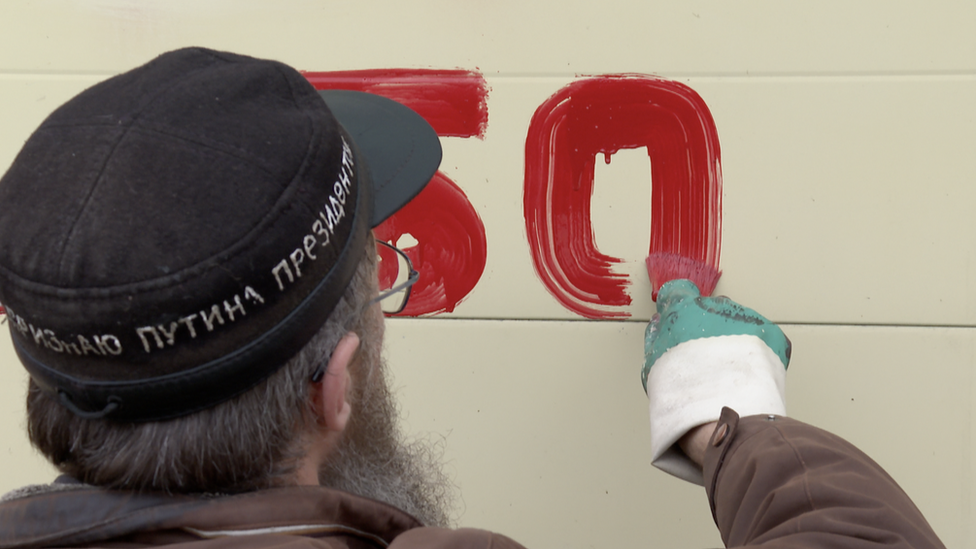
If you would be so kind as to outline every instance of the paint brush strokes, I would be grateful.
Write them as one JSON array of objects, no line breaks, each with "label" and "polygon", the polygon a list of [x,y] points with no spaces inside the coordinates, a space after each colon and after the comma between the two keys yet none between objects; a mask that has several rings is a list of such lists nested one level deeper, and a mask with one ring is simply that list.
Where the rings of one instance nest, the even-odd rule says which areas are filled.
[{"label": "paint brush strokes", "polygon": [[623,260],[600,253],[595,244],[590,214],[590,203],[594,182],[594,164],[598,154],[608,162],[617,150],[647,147],[651,167],[652,189],[649,256],[685,258],[718,269],[721,245],[721,205],[722,185],[720,151],[717,130],[707,106],[697,93],[680,83],[644,75],[609,75],[579,80],[559,90],[536,110],[529,127],[525,152],[524,214],[529,244],[536,271],[546,288],[562,305],[584,317],[598,319],[628,317],[627,276],[612,271],[612,267]]},{"label": "paint brush strokes", "polygon": [[[375,229],[376,237],[395,245],[406,235],[417,243],[404,249],[421,276],[413,288],[406,308],[397,316],[420,316],[451,312],[476,286],[484,271],[487,257],[487,244],[483,222],[461,189],[441,171],[417,197]],[[457,70],[376,69],[372,70],[303,73],[316,89],[343,89],[369,92],[395,100],[413,109],[430,123],[439,136],[483,138],[487,127],[487,83],[479,72]],[[391,256],[380,264],[380,280],[396,279],[396,263]]]},{"label": "paint brush strokes", "polygon": [[426,119],[441,137],[473,137],[484,138],[488,120],[487,98],[488,86],[482,75],[477,72],[460,70],[406,69],[377,69],[371,70],[320,72],[302,72],[316,89],[341,89],[367,92],[386,97],[408,106]]},{"label": "paint brush strokes", "polygon": [[[403,248],[419,274],[406,307],[398,316],[418,316],[452,312],[456,306],[476,286],[484,271],[487,252],[485,232],[480,218],[461,190],[455,184],[438,172],[420,195],[375,229],[376,237],[396,246],[402,237],[409,234],[419,244]],[[396,280],[396,264],[394,260],[381,262],[380,280]]]}]

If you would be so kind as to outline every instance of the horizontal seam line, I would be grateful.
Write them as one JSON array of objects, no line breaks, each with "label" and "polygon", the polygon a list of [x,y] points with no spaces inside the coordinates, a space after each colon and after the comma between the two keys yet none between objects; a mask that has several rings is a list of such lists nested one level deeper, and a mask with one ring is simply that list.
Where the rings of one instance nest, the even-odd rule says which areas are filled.
[{"label": "horizontal seam line", "polygon": [[[388,317],[387,321],[408,320],[453,320],[499,322],[543,322],[596,323],[624,323],[647,324],[650,319],[591,319],[547,317],[533,318],[512,318],[461,316],[433,316],[429,317]],[[909,329],[916,328],[939,329],[971,329],[976,328],[976,324],[972,325],[960,324],[895,324],[873,323],[842,323],[790,321],[774,321],[775,324],[782,326],[846,327],[867,328],[904,328]]]},{"label": "horizontal seam line", "polygon": [[[815,78],[819,77],[830,78],[930,78],[934,79],[946,77],[976,77],[976,69],[958,69],[960,70],[910,71],[800,71],[788,72],[766,71],[728,71],[720,72],[698,71],[654,71],[642,74],[657,75],[668,78],[674,77],[735,78]],[[122,68],[118,71],[64,72],[52,72],[8,69],[0,69],[0,76],[65,77],[111,77],[127,69]],[[582,78],[600,75],[574,71],[545,73],[526,71],[524,72],[482,72],[482,76],[497,78],[523,78],[527,77],[538,78]],[[304,68],[300,70],[315,71],[315,68]],[[631,70],[626,73],[635,72]]]}]

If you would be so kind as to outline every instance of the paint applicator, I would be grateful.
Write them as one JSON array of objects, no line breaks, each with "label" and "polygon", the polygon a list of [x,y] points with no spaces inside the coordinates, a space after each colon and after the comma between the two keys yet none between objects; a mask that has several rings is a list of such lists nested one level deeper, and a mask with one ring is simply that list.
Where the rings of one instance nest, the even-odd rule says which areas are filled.
[{"label": "paint applicator", "polygon": [[656,303],[659,290],[668,281],[678,279],[688,279],[696,285],[703,296],[711,295],[721,275],[721,271],[704,262],[669,252],[653,252],[646,259],[646,265],[652,288],[652,298]]}]

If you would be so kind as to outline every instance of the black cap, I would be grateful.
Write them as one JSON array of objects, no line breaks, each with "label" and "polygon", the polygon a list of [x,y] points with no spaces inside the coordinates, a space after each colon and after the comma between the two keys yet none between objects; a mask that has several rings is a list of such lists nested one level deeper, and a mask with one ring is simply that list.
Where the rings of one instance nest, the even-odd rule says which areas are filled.
[{"label": "black cap", "polygon": [[35,382],[79,415],[131,421],[159,420],[184,415],[216,404],[255,386],[288,360],[317,332],[341,297],[364,254],[369,231],[415,196],[434,175],[442,155],[436,133],[421,117],[403,105],[375,95],[349,91],[317,92],[297,71],[281,63],[191,47],[164,54],[149,63],[91,87],[55,111],[35,131],[0,182],[0,301],[7,308],[15,350]]}]

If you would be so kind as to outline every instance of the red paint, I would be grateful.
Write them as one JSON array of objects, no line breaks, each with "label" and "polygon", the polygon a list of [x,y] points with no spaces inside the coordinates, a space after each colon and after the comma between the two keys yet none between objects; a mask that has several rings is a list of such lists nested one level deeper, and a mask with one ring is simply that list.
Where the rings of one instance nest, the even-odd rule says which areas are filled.
[{"label": "red paint", "polygon": [[479,72],[459,70],[387,69],[368,70],[323,72],[302,72],[316,89],[342,89],[368,92],[395,100],[410,107],[426,119],[440,136],[483,138],[487,127],[487,83]]},{"label": "red paint", "polygon": [[[484,271],[487,252],[487,245],[483,223],[461,190],[449,179],[439,172],[428,186],[413,200],[375,230],[376,237],[396,246],[401,236],[409,234],[419,243],[415,246],[403,248],[419,273],[419,279],[413,287],[407,306],[398,316],[414,316],[452,312],[457,304],[475,287]],[[388,284],[397,277],[396,262],[391,250],[384,250],[389,253],[380,264],[380,279]]]},{"label": "red paint", "polygon": [[[417,316],[451,312],[470,292],[480,279],[486,265],[487,247],[484,225],[461,189],[440,171],[417,197],[375,229],[377,237],[394,244],[405,234],[411,235],[419,244],[404,250],[421,276],[413,287],[406,309],[397,316]],[[481,73],[459,70],[378,69],[372,70],[303,73],[316,89],[345,89],[369,92],[395,100],[413,109],[426,119],[440,136],[483,138],[487,127],[487,85]],[[395,277],[395,262],[383,251],[380,277]]]},{"label": "red paint", "polygon": [[624,309],[632,301],[625,290],[629,282],[625,276],[612,272],[612,266],[622,260],[600,253],[595,244],[590,215],[590,200],[593,190],[595,157],[599,154],[607,160],[620,149],[646,147],[651,163],[652,187],[651,235],[649,255],[684,258],[718,270],[721,244],[721,181],[720,148],[715,124],[704,101],[693,90],[679,83],[642,75],[611,75],[580,80],[561,89],[537,109],[529,125],[525,155],[524,214],[529,244],[536,270],[549,292],[567,308],[587,318],[620,318],[630,316]]},{"label": "red paint", "polygon": [[[606,161],[619,149],[646,147],[652,164],[652,218],[649,271],[665,277],[690,265],[717,274],[721,241],[721,183],[720,150],[714,123],[704,101],[692,90],[676,82],[638,75],[612,75],[581,80],[561,89],[535,111],[526,141],[524,212],[530,249],[537,271],[547,289],[567,308],[589,318],[616,318],[630,316],[624,308],[632,302],[626,292],[627,278],[611,270],[620,259],[601,254],[595,244],[590,216],[595,157],[601,154]],[[376,230],[382,238],[395,243],[402,234],[411,234],[419,244],[407,250],[422,275],[403,314],[414,316],[452,311],[477,283],[484,270],[487,250],[483,223],[460,189],[440,172],[430,186],[412,202]],[[425,117],[441,136],[484,137],[487,123],[487,86],[481,74],[469,71],[383,69],[304,74],[319,89],[352,89],[379,94],[404,103]]]}]

